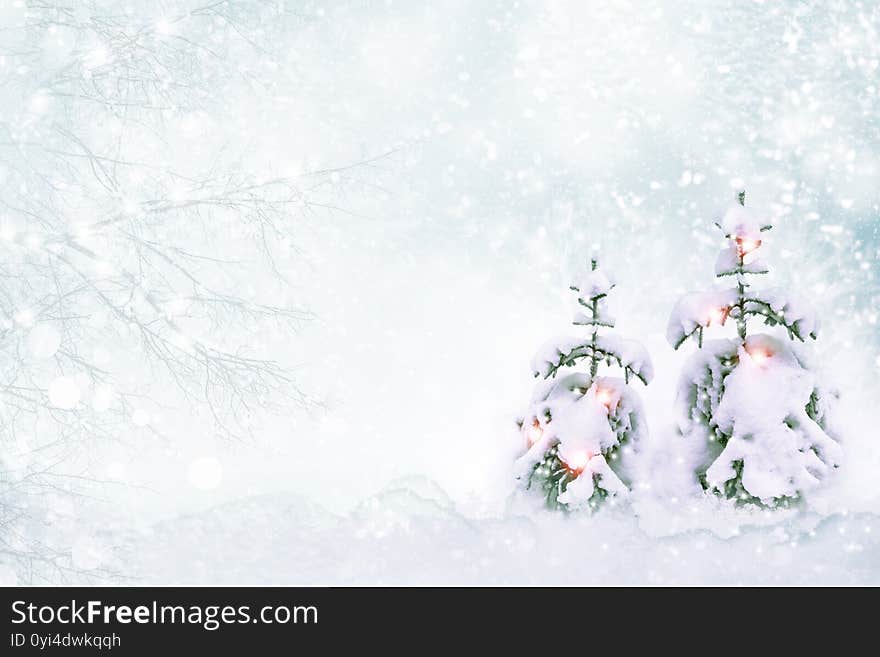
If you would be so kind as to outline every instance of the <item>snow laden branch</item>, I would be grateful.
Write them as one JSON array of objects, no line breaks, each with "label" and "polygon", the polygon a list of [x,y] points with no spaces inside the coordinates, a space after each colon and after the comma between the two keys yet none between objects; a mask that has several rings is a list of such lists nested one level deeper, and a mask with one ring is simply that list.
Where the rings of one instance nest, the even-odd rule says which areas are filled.
[{"label": "snow laden branch", "polygon": [[589,360],[591,376],[595,376],[600,363],[604,362],[609,366],[613,363],[623,369],[626,383],[634,376],[647,385],[653,375],[648,354],[640,343],[615,336],[600,336],[598,332],[599,327],[614,328],[615,321],[606,308],[606,299],[614,284],[604,271],[599,270],[597,260],[592,260],[590,273],[569,288],[578,293],[577,302],[584,310],[576,313],[572,324],[578,326],[590,327],[588,339],[564,337],[551,340],[540,349],[533,360],[532,368],[534,376],[546,379],[556,374],[560,368],[575,366],[580,360]]},{"label": "snow laden branch", "polygon": [[671,314],[666,337],[675,350],[690,338],[695,338],[702,348],[704,330],[712,326],[723,326],[729,318],[735,321],[740,340],[744,340],[748,334],[748,317],[760,317],[767,326],[782,326],[790,338],[804,341],[806,337],[817,339],[819,328],[818,319],[808,304],[798,296],[777,288],[762,290],[753,288],[747,277],[769,273],[769,269],[757,252],[762,243],[761,233],[771,229],[771,224],[738,204],[725,212],[717,224],[730,244],[720,252],[715,268],[716,278],[735,277],[736,287],[688,294],[681,298]]},{"label": "snow laden branch", "polygon": [[64,6],[38,3],[7,9],[0,43],[0,54],[6,61],[0,95],[5,110],[0,121],[0,470],[0,554],[22,555],[23,563],[39,563],[37,545],[14,537],[39,535],[20,510],[45,493],[73,496],[93,482],[88,464],[78,457],[92,441],[121,440],[135,431],[163,438],[162,428],[152,415],[181,408],[207,433],[238,439],[249,437],[265,413],[285,413],[308,402],[289,366],[275,359],[266,339],[294,332],[311,315],[297,303],[286,277],[297,257],[297,239],[304,226],[341,210],[337,199],[372,176],[377,157],[311,171],[297,163],[296,174],[278,175],[268,167],[256,170],[245,145],[250,117],[238,114],[241,98],[271,91],[266,72],[275,71],[283,54],[271,51],[301,21],[280,4],[222,0],[214,3],[175,2],[122,9],[101,1]]},{"label": "snow laden branch", "polygon": [[545,379],[555,376],[561,368],[573,367],[581,360],[589,360],[591,371],[604,361],[608,366],[615,364],[624,371],[625,381],[629,382],[631,375],[637,378],[647,386],[653,373],[650,368],[650,360],[644,347],[636,341],[605,336],[597,338],[595,342],[584,343],[578,339],[562,338],[546,343],[533,361],[533,371],[535,375]]}]

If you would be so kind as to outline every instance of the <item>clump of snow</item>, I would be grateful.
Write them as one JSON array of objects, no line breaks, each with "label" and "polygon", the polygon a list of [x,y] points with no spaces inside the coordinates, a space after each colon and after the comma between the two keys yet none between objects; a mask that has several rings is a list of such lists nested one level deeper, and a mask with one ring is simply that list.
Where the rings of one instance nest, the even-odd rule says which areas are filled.
[{"label": "clump of snow", "polygon": [[[614,412],[620,402],[621,390],[617,380],[606,378],[597,378],[586,394],[576,401],[558,408],[553,415],[553,420],[548,426],[548,434],[559,442],[559,455],[567,463],[580,465],[594,455],[609,449],[617,443],[617,438],[608,421],[609,413]],[[600,390],[602,397],[600,401]]]},{"label": "clump of snow", "polygon": [[806,412],[812,394],[821,401],[818,419],[826,412],[824,397],[818,393],[814,375],[806,369],[787,343],[766,335],[749,336],[744,345],[734,340],[711,340],[689,358],[683,370],[677,397],[678,431],[684,442],[679,447],[694,473],[694,480],[704,472],[708,486],[719,489],[737,476],[735,465],[741,466],[743,488],[747,494],[766,503],[786,497],[792,498],[812,489],[842,461],[840,444]]},{"label": "clump of snow", "polygon": [[598,487],[613,495],[625,496],[629,494],[629,489],[612,469],[602,455],[595,455],[587,462],[581,474],[573,481],[569,483],[564,493],[559,496],[559,501],[569,507],[574,508],[588,504]]},{"label": "clump of snow", "polygon": [[735,246],[731,244],[730,246],[720,251],[715,263],[715,272],[716,276],[730,275],[735,273],[740,265],[738,252]]},{"label": "clump of snow", "polygon": [[742,263],[740,263],[740,258],[739,251],[735,243],[720,251],[715,264],[715,272],[716,276],[725,276],[734,275],[740,272],[750,274],[760,274],[767,273],[769,270],[765,260],[754,250],[744,254]]},{"label": "clump of snow", "polygon": [[765,302],[773,311],[783,316],[787,324],[793,326],[801,338],[812,337],[817,337],[820,329],[820,321],[818,316],[811,304],[799,294],[779,288],[770,288],[750,297],[754,299],[746,303],[746,310],[760,311],[762,306],[761,302]]},{"label": "clump of snow", "polygon": [[706,341],[701,348],[689,356],[682,369],[676,397],[677,421],[677,429],[679,434],[684,437],[685,443],[681,448],[690,451],[696,464],[710,462],[718,452],[712,453],[713,444],[715,440],[714,428],[709,424],[720,402],[724,388],[723,381],[732,369],[737,352],[738,342],[734,340],[721,339]]},{"label": "clump of snow", "polygon": [[669,320],[666,333],[667,341],[676,348],[690,335],[700,327],[707,327],[712,324],[722,324],[726,321],[728,309],[737,302],[738,296],[736,288],[727,289],[712,289],[707,291],[690,293],[681,297],[674,307]]},{"label": "clump of snow", "polygon": [[579,348],[584,344],[584,340],[580,338],[568,336],[559,336],[545,342],[535,355],[532,360],[531,368],[534,376],[544,378],[548,377],[554,368],[558,367],[564,358],[568,357],[571,353]]},{"label": "clump of snow", "polygon": [[718,223],[725,236],[751,240],[760,241],[762,230],[768,229],[771,225],[767,219],[753,208],[734,203],[724,211]]},{"label": "clump of snow", "polygon": [[[626,493],[629,489],[627,483],[632,480],[635,469],[634,458],[646,436],[647,427],[642,420],[643,410],[638,396],[622,379],[615,377],[597,377],[591,381],[585,374],[572,374],[549,386],[543,387],[541,395],[534,402],[522,425],[526,441],[531,443],[527,451],[515,462],[514,469],[519,478],[526,477],[551,446],[558,445],[558,456],[574,471],[579,473],[575,481],[582,481],[565,496],[560,496],[559,501],[572,507],[587,503],[594,491],[594,481],[608,493]],[[613,470],[606,460],[606,455],[616,448],[613,454]]]},{"label": "clump of snow", "polygon": [[644,379],[645,383],[650,383],[654,375],[652,361],[646,349],[639,341],[621,338],[615,335],[597,336],[597,346],[602,350],[617,357],[622,367],[628,368],[635,374]]},{"label": "clump of snow", "polygon": [[708,484],[718,488],[736,476],[734,463],[742,463],[742,486],[749,494],[767,503],[783,497],[794,497],[815,487],[842,459],[841,447],[805,411],[815,387],[812,373],[803,369],[784,343],[768,336],[751,336],[738,351],[738,366],[724,379],[724,393],[713,416],[719,430],[729,437],[723,450],[706,472]]},{"label": "clump of snow", "polygon": [[614,277],[603,268],[597,268],[586,272],[571,285],[572,289],[578,291],[578,299],[584,303],[589,303],[591,299],[601,295],[607,295],[615,285]]},{"label": "clump of snow", "polygon": [[522,430],[528,449],[514,464],[515,475],[519,478],[526,476],[543,457],[547,450],[556,443],[555,430],[551,430],[549,426],[553,418],[559,417],[567,407],[580,400],[592,384],[591,378],[586,373],[571,373],[555,379],[542,382],[535,388],[529,410],[522,422]]}]

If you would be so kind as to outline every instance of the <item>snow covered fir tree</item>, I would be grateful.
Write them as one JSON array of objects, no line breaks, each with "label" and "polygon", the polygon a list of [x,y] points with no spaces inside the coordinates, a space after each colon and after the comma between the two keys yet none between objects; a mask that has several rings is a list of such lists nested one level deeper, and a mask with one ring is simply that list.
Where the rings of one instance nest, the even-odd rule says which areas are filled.
[{"label": "snow covered fir tree", "polygon": [[[753,284],[754,278],[768,273],[768,267],[760,255],[763,234],[772,227],[762,215],[745,206],[745,192],[738,193],[736,202],[716,222],[729,243],[718,256],[715,272],[718,279],[732,280],[734,285],[686,295],[676,304],[668,325],[667,338],[676,350],[691,338],[700,347],[685,363],[678,389],[678,431],[688,443],[681,448],[694,455],[696,475],[703,488],[739,502],[786,506],[822,481],[841,462],[842,450],[829,424],[828,408],[831,397],[819,386],[801,343],[817,337],[820,322],[802,298],[779,288],[757,289]],[[703,340],[708,329],[735,324],[736,338]],[[750,333],[749,319],[762,320],[767,332]]]},{"label": "snow covered fir tree", "polygon": [[[600,335],[600,329],[612,329],[615,323],[607,309],[607,297],[616,283],[592,258],[590,271],[570,288],[577,293],[578,308],[573,324],[587,328],[585,337],[562,337],[547,342],[533,359],[533,374],[543,380],[536,386],[528,412],[519,423],[526,451],[516,462],[516,474],[526,489],[540,492],[549,508],[594,508],[604,498],[629,493],[633,475],[632,458],[647,435],[647,426],[639,396],[630,384],[633,377],[648,385],[653,375],[651,361],[640,343],[610,334]],[[601,366],[619,368],[624,376],[598,376]]]}]

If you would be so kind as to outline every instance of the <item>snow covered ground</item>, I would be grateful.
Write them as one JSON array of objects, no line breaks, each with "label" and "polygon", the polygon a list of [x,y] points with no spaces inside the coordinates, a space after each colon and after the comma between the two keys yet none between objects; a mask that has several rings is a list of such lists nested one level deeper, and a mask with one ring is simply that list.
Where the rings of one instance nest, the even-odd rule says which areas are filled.
[{"label": "snow covered ground", "polygon": [[477,517],[466,515],[426,479],[393,484],[345,516],[336,516],[300,497],[268,496],[236,501],[201,514],[164,521],[129,538],[131,542],[115,555],[132,583],[189,584],[435,585],[476,584],[519,585],[630,584],[804,585],[817,584],[851,585],[880,583],[876,565],[880,552],[880,523],[874,513],[834,514],[826,517],[810,514],[772,518],[733,513],[708,500],[665,510],[666,519],[686,528],[672,535],[647,532],[630,513],[616,512],[593,517],[565,517],[528,510],[511,510],[499,516]]},{"label": "snow covered ground", "polygon": [[873,483],[880,465],[873,422],[877,411],[860,412],[855,401],[850,407],[848,451],[863,456],[850,459],[835,481],[798,510],[770,511],[733,507],[728,503],[699,493],[674,495],[688,486],[688,473],[677,469],[672,443],[664,443],[670,458],[655,461],[671,493],[640,495],[630,506],[608,507],[595,515],[548,513],[536,500],[516,493],[454,500],[434,481],[419,475],[396,479],[344,512],[331,512],[317,499],[291,494],[267,494],[234,500],[211,508],[116,532],[99,531],[95,540],[104,563],[133,582],[168,584],[255,584],[376,585],[518,584],[839,585],[880,584],[880,495]]},{"label": "snow covered ground", "polygon": [[[224,79],[223,103],[169,121],[160,134],[168,169],[225,157],[260,176],[319,171],[342,189],[326,211],[297,218],[292,245],[273,262],[292,285],[279,293],[249,268],[232,282],[241,290],[309,310],[314,317],[293,330],[213,328],[213,337],[245,343],[291,367],[306,404],[253,417],[253,436],[238,441],[221,435],[187,401],[172,396],[146,364],[126,367],[139,404],[111,440],[88,441],[71,456],[71,472],[89,481],[86,498],[47,494],[50,510],[34,505],[51,547],[71,559],[72,570],[52,573],[52,581],[242,584],[662,584],[880,584],[880,271],[880,133],[875,118],[879,113],[880,9],[870,3],[685,1],[368,3],[344,1],[309,4],[271,27],[283,32],[276,43],[246,42],[234,30],[269,28],[253,4],[235,3],[236,29],[217,18],[213,25],[242,52]],[[672,428],[676,379],[692,345],[675,352],[664,339],[669,313],[682,293],[711,287],[720,237],[710,218],[743,185],[751,205],[768,208],[775,220],[761,247],[771,271],[766,282],[805,296],[821,315],[822,331],[810,348],[828,383],[839,389],[845,463],[798,511],[741,511],[695,492]],[[593,516],[550,514],[515,493],[510,467],[523,448],[514,423],[531,398],[531,357],[549,337],[572,330],[569,282],[585,270],[594,246],[618,278],[610,309],[621,333],[647,346],[657,376],[641,393],[649,416],[651,489],[625,508],[609,508]],[[137,16],[171,38],[192,28],[193,20],[166,21],[189,2],[131,3]],[[75,374],[48,391],[57,410],[82,403]],[[0,1],[4,25],[19,20],[21,3]],[[29,580],[0,559],[0,582]],[[47,70],[56,60],[54,32],[43,45]],[[223,245],[236,255],[240,236],[231,231]],[[58,337],[51,333],[31,350],[38,353]],[[731,335],[719,327],[705,337]]]}]

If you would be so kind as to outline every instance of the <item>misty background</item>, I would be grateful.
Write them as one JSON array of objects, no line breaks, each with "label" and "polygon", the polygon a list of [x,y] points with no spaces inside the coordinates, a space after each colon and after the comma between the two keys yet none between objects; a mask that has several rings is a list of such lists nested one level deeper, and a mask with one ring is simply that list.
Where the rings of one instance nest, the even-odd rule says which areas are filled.
[{"label": "misty background", "polygon": [[[720,237],[711,219],[744,186],[748,204],[766,208],[775,220],[766,244],[773,282],[801,292],[820,309],[824,330],[811,349],[839,391],[850,463],[834,492],[816,502],[824,514],[876,514],[880,505],[871,478],[880,462],[876,425],[880,367],[878,257],[880,8],[865,3],[605,2],[232,2],[86,3],[71,9],[8,1],[0,4],[0,185],[2,222],[13,235],[26,235],[51,205],[54,225],[93,224],[117,212],[144,219],[138,239],[156,229],[147,208],[174,208],[162,230],[163,244],[219,258],[191,265],[204,285],[292,315],[279,323],[266,316],[180,312],[179,331],[234,354],[251,353],[278,363],[291,377],[255,394],[266,404],[246,404],[244,430],[225,431],[197,398],[202,374],[192,368],[194,398],[176,393],[167,370],[149,365],[137,336],[124,339],[83,300],[71,305],[92,333],[60,332],[85,351],[100,343],[124,401],[99,441],[73,435],[54,471],[85,479],[83,490],[47,493],[26,513],[51,519],[45,542],[74,565],[74,574],[49,573],[48,580],[117,576],[119,554],[137,554],[139,544],[164,546],[128,575],[170,583],[186,579],[191,532],[156,530],[182,517],[213,545],[261,539],[235,534],[242,518],[294,503],[343,519],[390,486],[414,489],[465,523],[504,517],[513,485],[509,466],[521,446],[514,422],[531,391],[530,356],[546,338],[568,331],[572,304],[567,284],[597,250],[619,281],[611,303],[621,334],[644,341],[656,363],[657,379],[643,392],[653,433],[668,433],[676,378],[685,354],[673,352],[663,337],[669,312],[680,293],[710,285]],[[45,467],[38,450],[57,428],[12,430],[13,417],[5,414],[2,439],[19,467]],[[362,529],[336,527],[325,539],[303,516],[271,512],[267,525],[302,532],[279,542],[336,545]],[[343,571],[313,562],[286,576],[297,581],[402,582],[388,569]],[[576,532],[605,533],[611,545],[658,551],[632,520],[602,518]],[[4,350],[10,361],[35,326],[12,319],[34,293],[19,287],[5,298]],[[129,81],[140,65],[157,75],[137,105],[116,97],[117,82],[87,100],[102,71]],[[517,526],[501,525],[523,553],[494,574],[500,582],[518,581],[532,548],[519,543]],[[78,361],[43,361],[35,388],[88,369]],[[70,166],[66,188],[45,179],[76,143],[92,156]],[[133,250],[117,237],[99,244],[119,272]],[[189,283],[172,280],[166,261],[140,283],[168,275],[166,308]],[[5,247],[32,265],[43,248],[10,238]],[[98,162],[123,162],[108,193]],[[237,582],[272,580],[270,569],[236,572]],[[861,564],[876,582],[877,545],[872,542]],[[29,581],[11,558],[3,570],[8,581]],[[837,526],[810,557],[838,548]],[[224,560],[200,554],[209,582]],[[99,385],[92,379],[77,382],[86,405]],[[696,582],[718,574],[694,556]],[[163,570],[162,555],[180,554],[179,571]],[[440,583],[451,571],[438,565],[425,581]],[[220,212],[204,211],[201,204],[231,197]],[[234,397],[215,398],[219,409],[233,409]],[[280,227],[266,241],[256,226]],[[711,530],[707,512],[695,526]]]}]

